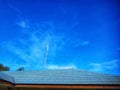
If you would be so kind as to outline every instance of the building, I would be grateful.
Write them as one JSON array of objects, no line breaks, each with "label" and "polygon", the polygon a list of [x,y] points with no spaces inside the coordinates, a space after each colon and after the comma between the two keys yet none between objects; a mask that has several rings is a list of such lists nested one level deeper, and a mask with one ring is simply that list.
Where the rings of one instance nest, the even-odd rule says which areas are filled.
[{"label": "building", "polygon": [[116,89],[120,89],[120,76],[118,76],[107,74],[92,72],[89,71],[68,69],[69,70],[49,70],[31,71],[4,71],[0,72],[0,90],[41,90],[51,89],[49,90],[56,89],[75,89],[111,89],[115,90]]}]

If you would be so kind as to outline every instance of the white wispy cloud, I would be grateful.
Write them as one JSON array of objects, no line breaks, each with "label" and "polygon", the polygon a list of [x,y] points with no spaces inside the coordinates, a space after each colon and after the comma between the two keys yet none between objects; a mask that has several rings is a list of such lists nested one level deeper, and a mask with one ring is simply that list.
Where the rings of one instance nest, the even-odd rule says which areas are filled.
[{"label": "white wispy cloud", "polygon": [[111,70],[109,71],[117,69],[119,67],[118,64],[118,60],[116,58],[115,60],[105,61],[107,62],[94,63],[90,63],[89,66],[91,67],[90,70],[97,71],[98,71]]},{"label": "white wispy cloud", "polygon": [[28,23],[26,22],[28,21],[22,20],[16,23],[19,27],[20,27],[24,29],[29,27]]},{"label": "white wispy cloud", "polygon": [[[25,34],[27,39],[22,38],[15,40],[13,40],[9,42],[5,42],[3,46],[18,57],[22,60],[26,62],[28,64],[24,66],[29,66],[31,69],[31,67],[34,63],[35,67],[33,68],[42,68],[44,64],[43,64],[46,56],[46,48],[47,50],[46,46],[48,46],[49,43],[49,50],[47,52],[48,52],[48,56],[50,59],[51,57],[53,61],[54,59],[54,58],[59,51],[59,50],[63,49],[64,45],[63,41],[64,37],[61,35],[56,34],[52,31],[47,30],[42,32],[41,34],[41,30],[42,31],[40,27],[38,30],[34,30],[31,32],[28,31],[30,30],[26,30],[26,32],[24,32],[24,28],[28,27],[27,26],[25,22],[24,21],[20,22],[19,21],[19,25],[23,28],[21,28],[23,32],[23,34]],[[48,29],[52,29],[48,26],[47,24],[48,28]]]},{"label": "white wispy cloud", "polygon": [[72,26],[72,29],[76,29],[74,28],[77,27],[79,24],[79,22],[75,22],[77,23],[72,24],[71,28]]},{"label": "white wispy cloud", "polygon": [[9,8],[13,10],[15,12],[19,14],[22,14],[21,10],[19,9],[15,6],[11,4],[8,4]]},{"label": "white wispy cloud", "polygon": [[82,42],[83,47],[84,46],[89,44],[91,42],[87,41],[83,41],[85,42]]},{"label": "white wispy cloud", "polygon": [[76,66],[72,64],[73,65],[66,65],[62,66],[56,65],[50,65],[46,67],[49,69],[77,69],[77,67]]},{"label": "white wispy cloud", "polygon": [[77,43],[76,41],[73,47],[84,46],[88,45],[89,43],[90,45],[90,41],[82,41],[78,40]]}]

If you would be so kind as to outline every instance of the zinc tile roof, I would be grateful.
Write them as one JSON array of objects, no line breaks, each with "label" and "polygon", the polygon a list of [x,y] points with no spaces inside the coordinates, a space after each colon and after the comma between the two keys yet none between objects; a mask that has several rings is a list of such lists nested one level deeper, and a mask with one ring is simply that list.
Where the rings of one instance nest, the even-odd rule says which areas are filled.
[{"label": "zinc tile roof", "polygon": [[116,85],[120,85],[120,76],[116,76],[107,74],[92,72],[81,70],[42,70],[38,71],[13,71],[1,72],[0,75],[1,80],[2,78],[9,81],[13,82],[10,78],[1,77],[2,75],[3,74],[10,77],[14,77],[14,82],[14,83],[19,84],[102,84],[103,86],[103,84],[107,85],[105,84],[114,85],[112,84]]},{"label": "zinc tile roof", "polygon": [[4,73],[1,73],[0,71],[0,79],[13,83],[14,83],[14,78],[11,76]]}]

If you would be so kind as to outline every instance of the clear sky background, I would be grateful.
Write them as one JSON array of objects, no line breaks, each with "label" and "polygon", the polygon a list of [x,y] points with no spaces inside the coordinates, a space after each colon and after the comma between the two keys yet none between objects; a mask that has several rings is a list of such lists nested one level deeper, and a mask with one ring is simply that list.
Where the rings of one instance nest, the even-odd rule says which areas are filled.
[{"label": "clear sky background", "polygon": [[120,43],[119,39],[120,31],[120,4],[119,0],[0,0],[0,63],[10,67],[11,71],[14,71],[20,67],[24,67],[26,71],[27,70],[43,70],[46,60],[46,69],[79,69],[106,73],[120,75]]}]

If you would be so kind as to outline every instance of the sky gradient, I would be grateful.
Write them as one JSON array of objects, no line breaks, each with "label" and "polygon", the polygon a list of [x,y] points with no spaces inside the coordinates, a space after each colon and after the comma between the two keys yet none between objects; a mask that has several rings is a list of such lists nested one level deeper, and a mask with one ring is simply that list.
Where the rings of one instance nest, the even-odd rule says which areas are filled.
[{"label": "sky gradient", "polygon": [[120,75],[120,43],[119,39],[120,29],[120,5],[119,0],[28,0],[0,0],[0,63],[9,66],[12,71],[16,70],[20,67],[24,67],[26,71],[27,70],[32,70],[55,69],[80,69],[98,72],[108,73],[111,74]]}]

